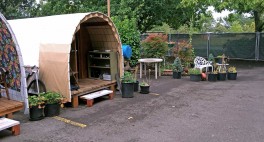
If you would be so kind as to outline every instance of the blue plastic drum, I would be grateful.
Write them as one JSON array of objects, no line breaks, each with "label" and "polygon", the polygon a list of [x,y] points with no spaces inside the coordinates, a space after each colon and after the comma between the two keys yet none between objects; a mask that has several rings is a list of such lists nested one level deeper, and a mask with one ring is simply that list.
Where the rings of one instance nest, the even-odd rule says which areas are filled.
[{"label": "blue plastic drum", "polygon": [[122,50],[124,58],[128,58],[127,59],[131,58],[132,54],[132,50],[130,46],[128,45],[122,45]]}]

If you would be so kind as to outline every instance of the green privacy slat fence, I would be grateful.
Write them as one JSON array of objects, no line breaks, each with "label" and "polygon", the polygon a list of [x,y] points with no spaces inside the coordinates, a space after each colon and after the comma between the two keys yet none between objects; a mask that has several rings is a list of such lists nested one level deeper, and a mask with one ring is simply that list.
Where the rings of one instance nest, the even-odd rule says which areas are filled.
[{"label": "green privacy slat fence", "polygon": [[[230,58],[233,59],[257,60],[263,60],[264,62],[264,33],[233,33],[217,34],[209,33],[207,34],[193,34],[192,39],[192,45],[194,49],[195,53],[196,56],[209,57],[207,56],[211,53],[215,56],[221,55],[224,54]],[[168,42],[175,42],[175,44],[183,40],[189,41],[189,39],[190,39],[188,34],[172,34],[168,35]],[[143,40],[148,36],[145,34],[141,36],[142,41]]]}]

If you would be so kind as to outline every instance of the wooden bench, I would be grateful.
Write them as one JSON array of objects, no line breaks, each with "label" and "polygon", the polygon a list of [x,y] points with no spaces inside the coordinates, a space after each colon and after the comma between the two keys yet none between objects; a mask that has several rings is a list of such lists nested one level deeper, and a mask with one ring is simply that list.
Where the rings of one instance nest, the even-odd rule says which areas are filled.
[{"label": "wooden bench", "polygon": [[98,91],[90,94],[88,94],[80,97],[83,99],[86,99],[87,101],[87,105],[88,107],[92,107],[93,105],[94,99],[102,96],[108,95],[110,100],[113,99],[114,95],[112,90],[100,90],[102,91]]},{"label": "wooden bench", "polygon": [[0,118],[0,131],[10,128],[11,128],[11,131],[13,135],[19,135],[20,133],[20,122],[18,121],[6,118]]}]

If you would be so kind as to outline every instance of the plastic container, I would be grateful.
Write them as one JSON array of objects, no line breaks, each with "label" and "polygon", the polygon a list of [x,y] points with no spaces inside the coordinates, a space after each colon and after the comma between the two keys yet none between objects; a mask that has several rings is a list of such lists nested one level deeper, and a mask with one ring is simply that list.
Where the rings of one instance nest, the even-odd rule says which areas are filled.
[{"label": "plastic container", "polygon": [[122,45],[122,50],[124,58],[128,58],[127,59],[131,58],[132,54],[132,50],[130,46],[128,45]]}]

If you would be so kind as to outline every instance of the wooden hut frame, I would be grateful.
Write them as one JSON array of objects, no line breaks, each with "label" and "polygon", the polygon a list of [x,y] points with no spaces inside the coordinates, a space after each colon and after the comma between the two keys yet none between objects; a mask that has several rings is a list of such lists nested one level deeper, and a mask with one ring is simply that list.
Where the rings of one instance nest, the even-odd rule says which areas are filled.
[{"label": "wooden hut frame", "polygon": [[[114,79],[111,81],[105,81],[92,78],[89,77],[90,68],[88,68],[88,53],[95,50],[104,51],[109,50],[117,54],[117,66],[119,75],[123,75],[123,62],[121,41],[120,40],[117,29],[111,19],[104,14],[97,12],[90,13],[82,13],[62,15],[26,19],[10,20],[11,27],[15,27],[15,34],[18,34],[18,41],[21,42],[22,54],[23,52],[23,47],[28,48],[23,54],[27,54],[30,59],[26,59],[25,65],[32,65],[39,64],[40,70],[40,77],[45,83],[47,90],[60,92],[69,101],[75,101],[74,106],[78,105],[78,96],[107,87],[111,87],[112,89],[116,82]],[[78,91],[70,91],[70,75],[74,74],[80,87]],[[38,54],[39,52],[39,57],[35,56]],[[33,54],[32,51],[36,51]],[[35,61],[39,59],[39,62]]]}]

